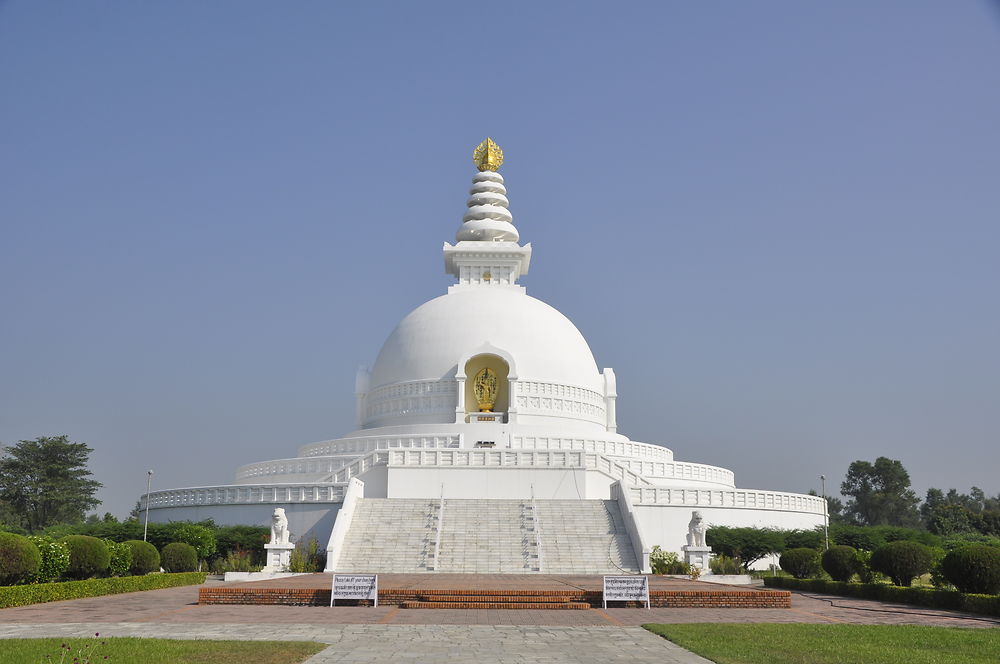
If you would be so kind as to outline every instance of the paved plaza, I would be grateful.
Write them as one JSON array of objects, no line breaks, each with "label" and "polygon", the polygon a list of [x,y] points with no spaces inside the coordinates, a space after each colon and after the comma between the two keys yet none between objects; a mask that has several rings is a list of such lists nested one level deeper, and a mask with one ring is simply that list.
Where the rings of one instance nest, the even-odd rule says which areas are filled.
[{"label": "paved plaza", "polygon": [[649,622],[672,623],[728,622],[743,623],[902,624],[982,628],[1000,627],[1000,620],[982,616],[823,595],[793,593],[792,609],[644,609],[616,608],[575,611],[541,610],[435,610],[401,609],[395,606],[365,607],[328,607],[197,605],[198,586],[183,587],[0,609],[0,638],[57,637],[87,637],[91,635],[210,639],[314,640],[331,646],[311,659],[309,663],[399,661],[417,663],[481,662],[486,664],[632,661],[697,664],[707,662],[638,626]]}]

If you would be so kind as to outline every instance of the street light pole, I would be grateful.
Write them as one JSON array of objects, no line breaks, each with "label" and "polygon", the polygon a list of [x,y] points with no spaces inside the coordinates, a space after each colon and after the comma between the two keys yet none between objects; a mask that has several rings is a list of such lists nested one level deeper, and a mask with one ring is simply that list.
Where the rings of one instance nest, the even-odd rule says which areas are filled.
[{"label": "street light pole", "polygon": [[824,509],[824,548],[829,550],[829,530],[828,525],[829,521],[828,514],[828,503],[825,490],[825,475],[820,475],[822,486],[822,494]]},{"label": "street light pole", "polygon": [[145,498],[146,502],[145,509],[145,516],[144,525],[143,542],[147,541],[149,510],[150,495],[151,479],[154,471],[151,469],[147,471],[147,490]]}]

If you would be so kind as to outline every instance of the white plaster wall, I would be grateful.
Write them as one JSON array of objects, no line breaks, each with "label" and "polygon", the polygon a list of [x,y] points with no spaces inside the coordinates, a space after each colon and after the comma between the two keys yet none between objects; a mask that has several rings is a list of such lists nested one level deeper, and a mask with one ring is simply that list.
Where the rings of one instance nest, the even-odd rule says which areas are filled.
[{"label": "white plaster wall", "polygon": [[[578,499],[587,497],[587,472],[583,469],[504,469],[485,467],[441,468],[426,468],[388,467],[388,498],[439,498],[444,484],[444,496],[449,499],[530,499],[533,485],[535,497],[539,499]],[[367,490],[368,479],[364,478]]]},{"label": "white plaster wall", "polygon": [[715,508],[711,507],[652,505],[635,505],[635,510],[643,530],[644,538],[649,546],[658,545],[665,550],[681,553],[681,546],[685,545],[688,526],[694,510],[700,511],[707,525],[711,526],[715,525],[735,527],[767,527],[785,530],[790,529],[812,529],[823,524],[823,516],[812,513],[758,509]]},{"label": "white plaster wall", "polygon": [[149,513],[150,522],[164,523],[174,521],[199,521],[211,519],[218,525],[251,525],[270,526],[271,516],[275,507],[284,507],[289,523],[289,529],[293,541],[311,533],[317,537],[321,544],[325,544],[333,527],[340,504],[298,504],[263,503],[257,504],[185,506],[150,508]]}]

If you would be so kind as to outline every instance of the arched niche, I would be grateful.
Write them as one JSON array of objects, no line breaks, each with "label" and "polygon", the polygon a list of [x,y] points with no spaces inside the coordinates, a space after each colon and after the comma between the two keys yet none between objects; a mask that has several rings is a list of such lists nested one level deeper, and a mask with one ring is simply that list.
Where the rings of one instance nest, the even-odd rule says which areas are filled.
[{"label": "arched niche", "polygon": [[508,363],[500,356],[489,353],[482,353],[472,357],[465,363],[464,370],[466,378],[465,383],[465,413],[474,413],[480,411],[474,391],[474,380],[481,370],[488,368],[494,371],[497,375],[497,398],[493,410],[495,412],[504,413],[509,410],[510,392],[509,383],[510,369]]}]

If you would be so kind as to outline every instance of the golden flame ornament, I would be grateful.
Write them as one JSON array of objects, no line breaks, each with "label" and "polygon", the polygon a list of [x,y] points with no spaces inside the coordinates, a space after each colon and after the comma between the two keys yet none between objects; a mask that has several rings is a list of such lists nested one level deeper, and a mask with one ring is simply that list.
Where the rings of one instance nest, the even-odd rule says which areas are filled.
[{"label": "golden flame ornament", "polygon": [[479,171],[497,171],[503,163],[503,152],[499,146],[489,137],[475,148],[473,155],[473,160]]},{"label": "golden flame ornament", "polygon": [[497,398],[498,390],[497,372],[487,367],[479,371],[476,375],[473,382],[473,392],[477,402],[480,412],[492,412]]}]

